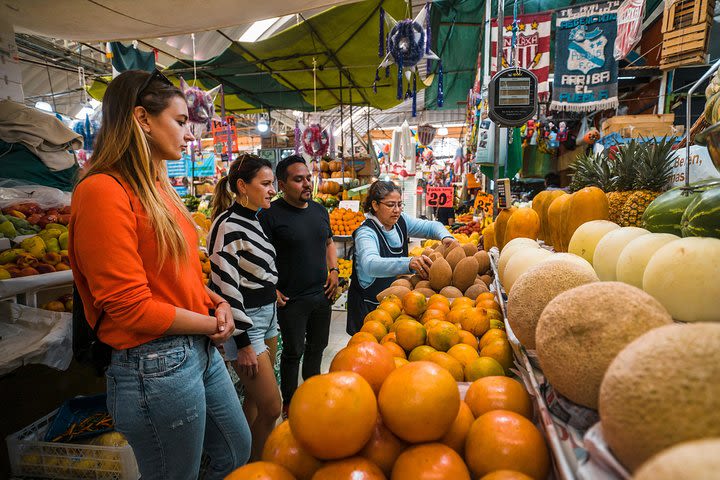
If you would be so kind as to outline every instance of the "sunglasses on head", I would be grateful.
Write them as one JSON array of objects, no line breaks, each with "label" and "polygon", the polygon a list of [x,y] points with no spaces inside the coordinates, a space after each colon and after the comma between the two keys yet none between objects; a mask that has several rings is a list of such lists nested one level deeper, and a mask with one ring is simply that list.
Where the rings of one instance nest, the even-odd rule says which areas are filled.
[{"label": "sunglasses on head", "polygon": [[172,83],[159,69],[155,68],[153,72],[148,76],[139,89],[136,101],[136,105],[139,105],[141,99],[144,92],[155,79],[159,80],[168,85],[172,86]]}]

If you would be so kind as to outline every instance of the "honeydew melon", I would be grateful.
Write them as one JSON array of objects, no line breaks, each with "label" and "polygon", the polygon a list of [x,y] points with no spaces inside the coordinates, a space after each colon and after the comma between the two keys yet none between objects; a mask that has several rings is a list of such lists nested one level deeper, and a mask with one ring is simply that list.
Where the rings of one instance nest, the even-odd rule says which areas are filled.
[{"label": "honeydew melon", "polygon": [[504,273],[503,286],[507,293],[511,291],[513,285],[519,277],[527,271],[531,267],[541,262],[547,258],[553,255],[550,251],[542,248],[537,249],[531,248],[517,252],[508,262]]},{"label": "honeydew melon", "polygon": [[519,251],[530,248],[537,249],[541,248],[537,242],[533,240],[525,238],[517,238],[511,241],[505,247],[501,253],[498,262],[498,273],[501,283],[503,282],[503,275],[508,262],[513,255]]},{"label": "honeydew melon", "polygon": [[677,236],[667,233],[651,233],[646,235],[642,235],[629,242],[623,250],[618,258],[616,269],[616,276],[618,281],[626,283],[642,289],[643,287],[643,277],[645,269],[650,259],[656,251],[668,243],[681,238]]},{"label": "honeydew melon", "polygon": [[600,280],[605,281],[615,281],[618,259],[622,251],[629,242],[643,235],[651,233],[645,229],[637,227],[623,227],[609,232],[598,242],[593,255],[593,266]]},{"label": "honeydew melon", "polygon": [[605,220],[596,220],[585,223],[576,229],[571,238],[568,248],[568,252],[580,256],[592,264],[594,252],[597,244],[608,232],[620,228],[620,226],[612,222]]},{"label": "honeydew melon", "polygon": [[720,239],[695,237],[687,237],[669,243],[658,249],[650,259],[645,270],[643,278],[643,289],[662,303],[676,320],[687,322],[720,322],[720,283],[718,276],[720,269]]}]

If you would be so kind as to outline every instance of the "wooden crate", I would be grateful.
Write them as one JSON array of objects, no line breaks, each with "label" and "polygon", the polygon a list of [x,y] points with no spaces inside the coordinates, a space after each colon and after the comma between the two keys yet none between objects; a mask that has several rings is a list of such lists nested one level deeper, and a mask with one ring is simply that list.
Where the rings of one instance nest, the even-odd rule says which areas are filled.
[{"label": "wooden crate", "polygon": [[709,34],[713,19],[715,0],[669,0],[665,6],[662,31],[663,37],[660,65],[661,69],[666,70],[672,69],[685,65],[694,65],[706,63]]},{"label": "wooden crate", "polygon": [[654,137],[671,136],[680,136],[684,130],[681,126],[673,126],[675,114],[664,114],[660,115],[628,115],[611,117],[602,124],[602,135],[605,136],[614,133],[618,133],[625,138]]}]

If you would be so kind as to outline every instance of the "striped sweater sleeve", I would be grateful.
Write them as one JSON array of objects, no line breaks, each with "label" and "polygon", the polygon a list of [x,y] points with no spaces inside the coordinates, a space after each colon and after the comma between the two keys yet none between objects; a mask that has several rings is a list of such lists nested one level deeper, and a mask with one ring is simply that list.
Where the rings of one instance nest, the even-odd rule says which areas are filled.
[{"label": "striped sweater sleeve", "polygon": [[211,263],[210,284],[210,289],[222,296],[231,306],[235,325],[234,339],[238,348],[242,348],[251,344],[247,331],[252,325],[252,321],[246,313],[240,288],[240,274],[238,266],[239,257],[237,252],[243,250],[242,238],[235,238],[226,243],[226,236],[229,224],[225,221],[230,214],[229,210],[219,216],[211,228],[208,244],[209,258]]}]

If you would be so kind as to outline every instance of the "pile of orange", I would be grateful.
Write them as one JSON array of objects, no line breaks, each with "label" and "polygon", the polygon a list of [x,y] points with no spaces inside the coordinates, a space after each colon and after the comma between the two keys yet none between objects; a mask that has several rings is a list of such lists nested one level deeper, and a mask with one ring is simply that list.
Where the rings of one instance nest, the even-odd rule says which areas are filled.
[{"label": "pile of orange", "polygon": [[334,235],[350,235],[364,222],[365,218],[364,214],[361,212],[356,212],[342,208],[335,208],[330,214],[330,221],[332,230]]},{"label": "pile of orange", "polygon": [[[289,420],[277,426],[268,439],[260,461],[239,469],[232,478],[256,478],[240,476],[244,469],[267,469],[268,478],[286,478],[272,469],[279,467],[298,480],[337,480],[364,479],[423,480],[446,478],[461,480],[480,479],[544,480],[549,473],[550,461],[545,439],[532,422],[533,409],[530,397],[521,382],[503,375],[512,357],[505,332],[500,328],[489,328],[496,315],[487,313],[500,308],[490,294],[474,300],[463,298],[450,300],[439,295],[421,300],[410,292],[405,298],[387,297],[366,319],[364,326],[333,359],[329,373],[310,378],[299,387],[290,404]],[[453,312],[475,310],[452,315],[473,324],[474,330],[483,332],[480,338],[449,319]],[[456,382],[469,375],[472,380],[463,401]]]}]

